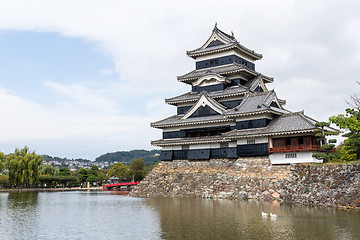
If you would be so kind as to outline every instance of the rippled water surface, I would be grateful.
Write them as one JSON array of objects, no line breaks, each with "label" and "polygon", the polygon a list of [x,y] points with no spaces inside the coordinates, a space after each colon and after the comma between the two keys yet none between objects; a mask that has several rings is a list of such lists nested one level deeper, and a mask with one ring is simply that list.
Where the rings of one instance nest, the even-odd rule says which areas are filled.
[{"label": "rippled water surface", "polygon": [[[216,200],[164,198],[153,198],[147,199],[135,198],[111,192],[31,192],[29,193],[0,193],[0,239],[360,239],[360,212],[350,212],[332,209],[325,209],[268,203],[253,201],[238,201]],[[275,213],[278,218],[263,217],[261,212]]]}]

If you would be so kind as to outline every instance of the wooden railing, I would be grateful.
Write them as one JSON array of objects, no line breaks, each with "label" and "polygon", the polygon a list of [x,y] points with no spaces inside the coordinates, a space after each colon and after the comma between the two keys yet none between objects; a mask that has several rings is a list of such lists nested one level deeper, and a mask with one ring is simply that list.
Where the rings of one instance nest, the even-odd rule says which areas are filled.
[{"label": "wooden railing", "polygon": [[305,151],[323,151],[325,150],[321,149],[319,145],[311,145],[313,146],[307,145],[300,145],[296,146],[285,146],[269,148],[269,153],[280,152],[288,152]]}]

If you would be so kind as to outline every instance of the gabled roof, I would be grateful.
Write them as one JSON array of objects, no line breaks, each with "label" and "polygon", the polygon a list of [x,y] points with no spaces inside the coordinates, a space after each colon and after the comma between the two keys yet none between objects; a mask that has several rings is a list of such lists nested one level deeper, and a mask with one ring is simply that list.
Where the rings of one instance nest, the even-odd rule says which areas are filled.
[{"label": "gabled roof", "polygon": [[[243,72],[251,77],[255,77],[260,75],[261,74],[257,72],[244,67],[244,65],[237,63],[232,63],[230,64],[222,65],[209,68],[201,69],[197,69],[190,72],[184,75],[180,76],[177,77],[178,81],[182,82],[186,82],[186,83],[194,81],[208,74],[219,74],[223,75],[241,72]],[[273,82],[273,78],[263,75],[262,74],[262,79],[267,83]]]},{"label": "gabled roof", "polygon": [[201,107],[209,106],[212,109],[219,114],[223,115],[222,114],[226,111],[226,108],[216,101],[209,96],[207,92],[203,91],[201,94],[200,98],[197,103],[192,106],[185,114],[182,118],[183,120],[189,118],[195,111]]},{"label": "gabled roof", "polygon": [[268,91],[265,85],[264,80],[261,74],[259,75],[255,78],[251,80],[248,81],[244,86],[248,88],[251,92],[255,91],[258,86],[262,86],[260,87],[265,91],[263,92],[267,92]]},{"label": "gabled roof", "polygon": [[[240,85],[237,86],[229,87],[224,90],[209,92],[208,95],[214,99],[217,99],[227,97],[238,96],[243,95],[247,92],[246,88]],[[180,103],[193,102],[197,101],[200,97],[202,93],[194,92],[187,92],[187,93],[171,98],[165,99],[165,102],[169,104],[173,104],[175,105]]]},{"label": "gabled roof", "polygon": [[232,140],[228,139],[226,139],[222,136],[221,135],[217,136],[212,136],[200,137],[196,137],[177,139],[162,139],[154,141],[151,142],[151,145],[158,146],[168,146],[179,145],[198,144],[216,143],[223,142],[229,142]]},{"label": "gabled roof", "polygon": [[[252,93],[247,94],[246,96],[243,100],[240,105],[226,112],[225,113],[226,116],[240,116],[258,114],[266,112],[278,113],[279,114],[288,113],[288,111],[284,110],[278,102],[276,94],[273,90],[268,92]],[[275,101],[279,107],[280,108],[278,108],[271,106],[271,105],[273,101]]]},{"label": "gabled roof", "polygon": [[302,112],[296,112],[284,114],[275,118],[271,121],[267,127],[261,128],[248,129],[238,130],[233,130],[223,134],[225,137],[236,138],[258,136],[269,136],[291,134],[296,134],[312,132],[316,128],[315,124],[317,121],[307,116]]},{"label": "gabled roof", "polygon": [[193,86],[200,86],[205,83],[208,84],[209,80],[211,82],[210,84],[228,83],[232,82],[225,77],[218,74],[214,74],[210,73],[205,75],[194,82],[193,81]]},{"label": "gabled roof", "polygon": [[210,54],[212,53],[224,51],[232,49],[236,49],[254,60],[258,60],[262,58],[262,55],[254,51],[249,49],[242,45],[237,41],[233,35],[229,35],[217,28],[217,24],[215,24],[215,26],[210,37],[209,38],[200,48],[194,49],[196,50],[187,51],[187,55],[190,57],[196,58],[198,56]]},{"label": "gabled roof", "polygon": [[151,127],[158,128],[164,128],[178,126],[198,125],[199,124],[219,123],[224,122],[232,122],[235,120],[226,118],[222,115],[216,115],[201,117],[195,117],[184,119],[181,118],[184,116],[175,115],[168,118],[155,122],[151,123]]}]

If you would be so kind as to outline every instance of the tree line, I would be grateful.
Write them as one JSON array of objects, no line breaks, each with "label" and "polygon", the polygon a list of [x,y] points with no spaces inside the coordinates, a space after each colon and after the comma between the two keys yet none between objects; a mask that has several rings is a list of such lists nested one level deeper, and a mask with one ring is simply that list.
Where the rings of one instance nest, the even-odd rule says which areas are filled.
[{"label": "tree line", "polygon": [[[352,101],[348,102],[349,108],[345,109],[345,114],[340,114],[329,117],[329,122],[320,122],[316,123],[317,129],[314,131],[318,140],[322,145],[321,148],[324,152],[313,154],[313,157],[324,160],[325,162],[329,161],[334,162],[349,162],[359,160],[360,156],[360,97],[357,95],[350,95]],[[346,138],[344,142],[335,147],[336,139],[331,139],[327,140],[327,136],[333,136],[338,135],[342,132],[342,136]],[[333,124],[340,129],[339,130],[330,128],[330,124]]]},{"label": "tree line", "polygon": [[10,187],[29,188],[27,187],[72,187],[87,186],[87,182],[94,186],[100,186],[108,182],[112,178],[118,179],[119,182],[134,181],[141,181],[154,166],[155,165],[146,166],[142,159],[133,159],[129,165],[118,163],[113,164],[109,169],[100,169],[93,164],[90,169],[81,168],[81,169],[74,171],[70,171],[70,169],[66,167],[57,168],[50,165],[42,165],[43,156],[30,151],[28,147],[24,147],[23,149],[16,148],[14,153],[6,155],[0,151],[0,186],[9,188]]},{"label": "tree line", "polygon": [[160,150],[132,150],[130,151],[120,151],[109,153],[104,154],[100,156],[95,159],[96,162],[110,162],[108,163],[115,162],[129,163],[134,159],[142,158],[146,165],[150,165],[155,164],[159,161]]}]

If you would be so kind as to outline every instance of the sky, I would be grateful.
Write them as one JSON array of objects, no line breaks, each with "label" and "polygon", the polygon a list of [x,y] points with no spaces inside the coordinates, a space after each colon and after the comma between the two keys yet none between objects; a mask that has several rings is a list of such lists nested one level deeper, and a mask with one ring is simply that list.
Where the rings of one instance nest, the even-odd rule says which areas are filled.
[{"label": "sky", "polygon": [[109,0],[99,1],[85,0],[69,1],[23,0],[15,1],[1,0],[0,5],[0,152],[11,153],[16,148],[27,146],[36,153],[69,158],[83,158],[93,160],[104,153],[135,149],[156,149],[149,142],[161,138],[161,130],[151,128],[150,123],[175,114],[177,109],[164,103],[164,99],[179,95],[190,90],[188,85],[177,82],[176,77],[191,71],[195,68],[194,60],[186,56],[186,50],[192,50],[202,46],[209,37],[216,22],[218,27],[229,34],[233,32],[238,41],[245,46],[263,55],[263,59],[256,62],[256,71],[275,78],[273,83],[267,85],[269,89],[275,89],[278,97],[287,101],[285,107],[293,112],[305,110],[305,114],[320,121],[327,121],[329,116],[343,113],[351,94],[359,94],[360,68],[360,1],[305,0],[201,1],[115,1]]}]

